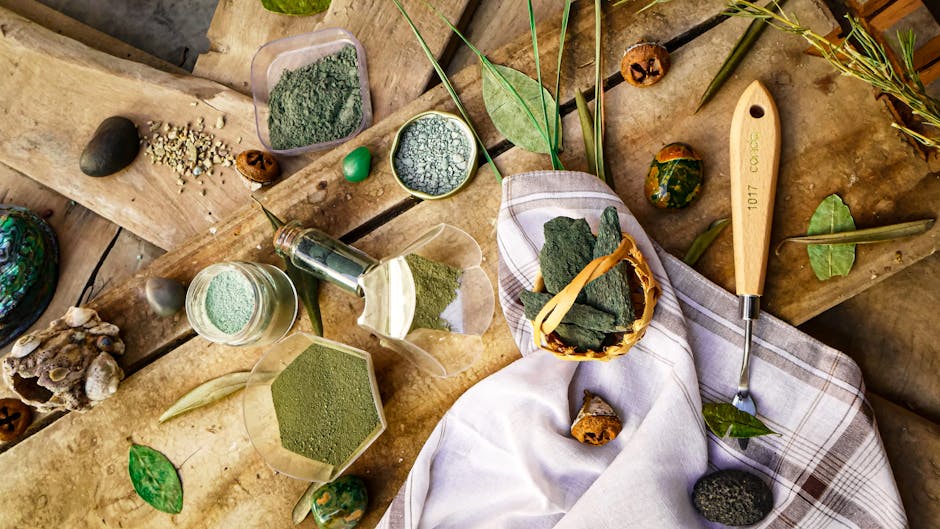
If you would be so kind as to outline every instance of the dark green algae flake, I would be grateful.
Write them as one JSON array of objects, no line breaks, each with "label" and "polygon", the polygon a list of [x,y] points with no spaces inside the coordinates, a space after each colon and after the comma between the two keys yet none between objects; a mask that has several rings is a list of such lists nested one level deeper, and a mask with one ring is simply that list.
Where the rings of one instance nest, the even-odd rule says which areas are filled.
[{"label": "dark green algae flake", "polygon": [[280,373],[270,387],[283,447],[300,455],[335,466],[340,466],[350,458],[363,441],[369,437],[381,423],[372,392],[371,378],[366,359],[319,344],[313,344],[297,357]]}]

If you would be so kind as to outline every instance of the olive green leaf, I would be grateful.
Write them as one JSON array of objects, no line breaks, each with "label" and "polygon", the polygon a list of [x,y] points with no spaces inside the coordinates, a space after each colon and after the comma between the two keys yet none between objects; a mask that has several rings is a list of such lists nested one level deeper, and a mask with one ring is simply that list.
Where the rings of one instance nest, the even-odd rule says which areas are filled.
[{"label": "olive green leaf", "polygon": [[902,238],[921,234],[929,230],[935,223],[935,219],[922,219],[920,220],[843,232],[815,235],[797,236],[786,238],[779,243],[775,251],[778,255],[783,244],[788,242],[806,244],[845,244],[849,243],[860,244],[870,244],[891,241]]},{"label": "olive green leaf", "polygon": [[292,15],[310,15],[326,11],[330,6],[332,0],[261,0],[262,5],[266,10],[277,13]]},{"label": "olive green leaf", "polygon": [[[551,129],[546,132],[544,121],[533,119],[533,112],[541,108],[543,96],[547,105],[552,107],[556,104],[550,93],[535,80],[517,70],[493,63],[492,68],[482,67],[482,94],[487,111],[496,128],[510,141],[517,146],[532,152],[549,154],[556,132],[560,137],[561,131],[557,129],[556,123],[549,123]],[[493,70],[497,71],[520,97],[521,101],[503,87],[499,78]]]},{"label": "olive green leaf", "polygon": [[594,143],[593,116],[581,91],[576,91],[575,96],[575,100],[581,128],[589,173],[597,175],[596,163],[594,149]]},{"label": "olive green leaf", "polygon": [[175,514],[181,512],[183,504],[183,495],[182,486],[176,468],[163,454],[147,446],[133,444],[130,448],[128,466],[129,475],[135,490],[139,496],[156,509],[166,513]]},{"label": "olive green leaf", "polygon": [[[826,280],[837,275],[846,276],[854,265],[855,255],[855,244],[810,244],[807,249],[811,266],[819,280]],[[849,209],[838,195],[833,194],[827,197],[820,203],[811,218],[807,230],[807,235],[814,235],[850,231],[856,228],[854,220]]]},{"label": "olive green leaf", "polygon": [[241,371],[227,374],[208,381],[198,386],[184,395],[162,414],[157,420],[161,423],[192,410],[212,403],[219,400],[232,393],[244,388],[249,375],[249,371]]},{"label": "olive green leaf", "polygon": [[[289,259],[282,255],[281,256],[285,264],[285,271],[294,286],[311,321],[312,332],[318,336],[323,336],[323,329],[321,313],[319,303],[319,280],[310,274],[304,272],[292,264]],[[256,198],[252,196],[253,200],[259,204],[275,231],[286,223],[270,211]]]},{"label": "olive green leaf", "polygon": [[770,429],[756,417],[748,413],[735,408],[731,403],[722,402],[720,403],[703,403],[702,413],[707,426],[717,437],[747,438],[777,433]]},{"label": "olive green leaf", "polygon": [[718,236],[730,223],[730,218],[724,218],[712,222],[708,228],[696,237],[683,259],[684,262],[690,266],[694,266],[704,253]]}]

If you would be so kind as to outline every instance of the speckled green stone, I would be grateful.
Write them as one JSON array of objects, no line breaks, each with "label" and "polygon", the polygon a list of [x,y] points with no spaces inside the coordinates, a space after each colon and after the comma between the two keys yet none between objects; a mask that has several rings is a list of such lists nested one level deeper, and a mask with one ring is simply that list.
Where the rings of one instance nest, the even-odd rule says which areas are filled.
[{"label": "speckled green stone", "polygon": [[317,526],[321,529],[352,529],[359,523],[365,513],[368,502],[367,490],[363,481],[355,476],[343,476],[319,488],[314,494],[312,504],[312,513]]},{"label": "speckled green stone", "polygon": [[680,143],[674,143],[668,145],[656,154],[651,164],[645,183],[645,195],[652,205],[661,209],[679,209],[688,206],[699,195],[703,181],[703,164],[701,159],[690,146]]},{"label": "speckled green stone", "polygon": [[53,230],[44,220],[25,208],[14,206],[0,206],[0,347],[11,341],[32,325],[44,311],[54,294],[58,277],[58,247]]},{"label": "speckled green stone", "polygon": [[371,167],[371,154],[369,150],[366,146],[360,146],[350,152],[343,160],[343,174],[345,179],[350,182],[356,183],[364,181],[369,176]]}]

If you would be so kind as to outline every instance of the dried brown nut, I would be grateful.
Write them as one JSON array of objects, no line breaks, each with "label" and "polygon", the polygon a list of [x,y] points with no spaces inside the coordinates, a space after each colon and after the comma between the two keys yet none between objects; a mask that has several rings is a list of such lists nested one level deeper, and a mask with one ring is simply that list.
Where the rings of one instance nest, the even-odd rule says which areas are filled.
[{"label": "dried brown nut", "polygon": [[247,150],[242,152],[237,156],[236,165],[238,172],[248,180],[265,185],[273,182],[281,175],[281,170],[278,162],[272,154],[257,150]]},{"label": "dried brown nut", "polygon": [[622,428],[622,421],[607,402],[585,389],[583,405],[571,428],[571,435],[584,444],[597,445],[603,445],[612,440],[619,434]]},{"label": "dried brown nut", "polygon": [[654,84],[664,77],[668,71],[670,66],[669,52],[661,44],[646,42],[635,44],[627,49],[621,63],[621,73],[625,80],[634,86],[645,87]]},{"label": "dried brown nut", "polygon": [[21,401],[17,399],[9,398],[0,399],[0,441],[8,442],[16,439],[22,435],[32,422],[32,409]]}]

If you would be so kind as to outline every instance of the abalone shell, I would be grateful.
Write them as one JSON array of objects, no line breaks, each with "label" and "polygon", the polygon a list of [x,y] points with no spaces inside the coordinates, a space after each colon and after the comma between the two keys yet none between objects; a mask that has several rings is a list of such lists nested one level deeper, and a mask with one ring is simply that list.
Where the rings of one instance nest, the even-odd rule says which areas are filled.
[{"label": "abalone shell", "polygon": [[0,205],[0,347],[12,341],[36,321],[51,301],[57,284],[58,274],[59,251],[54,232],[49,224],[28,209],[18,206]]}]

